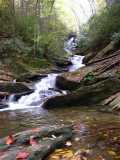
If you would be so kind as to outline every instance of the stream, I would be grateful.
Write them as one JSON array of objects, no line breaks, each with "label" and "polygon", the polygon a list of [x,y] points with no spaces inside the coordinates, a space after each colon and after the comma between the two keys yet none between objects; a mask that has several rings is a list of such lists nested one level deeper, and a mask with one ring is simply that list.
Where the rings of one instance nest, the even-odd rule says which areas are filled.
[{"label": "stream", "polygon": [[[94,106],[92,108],[84,106],[80,107],[75,107],[75,106],[68,108],[69,107],[62,108],[58,108],[51,110],[42,109],[42,105],[46,99],[52,96],[63,94],[67,94],[67,92],[65,91],[58,92],[56,86],[55,87],[56,78],[59,74],[51,73],[46,77],[41,80],[31,87],[34,88],[34,92],[29,95],[21,97],[17,102],[14,102],[14,96],[10,97],[9,102],[9,108],[0,111],[0,137],[6,136],[10,133],[14,133],[32,128],[41,127],[39,126],[60,125],[73,124],[76,128],[76,134],[73,140],[71,149],[75,151],[79,149],[87,149],[92,150],[92,158],[89,160],[94,160],[96,156],[102,156],[106,159],[98,159],[101,160],[120,160],[120,116],[115,114],[103,113],[98,111],[98,107]],[[69,67],[69,72],[72,72],[83,66],[82,61],[84,57],[76,55],[74,56],[70,56],[70,59],[73,65]]]}]

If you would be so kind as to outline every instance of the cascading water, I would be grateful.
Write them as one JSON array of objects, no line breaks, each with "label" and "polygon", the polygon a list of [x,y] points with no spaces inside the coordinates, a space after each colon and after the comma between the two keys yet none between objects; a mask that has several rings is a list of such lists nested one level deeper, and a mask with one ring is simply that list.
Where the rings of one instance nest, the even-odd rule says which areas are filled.
[{"label": "cascading water", "polygon": [[55,95],[60,95],[60,92],[54,90],[56,89],[55,85],[57,74],[51,74],[53,73],[49,74],[48,75],[48,76],[44,78],[39,82],[34,85],[33,87],[35,91],[31,94],[30,95],[22,96],[17,102],[11,101],[9,101],[9,107],[10,105],[9,109],[13,110],[17,109],[26,108],[38,107],[42,105],[46,99],[47,98],[48,98]]},{"label": "cascading water", "polygon": [[81,62],[83,62],[84,56],[83,56],[76,55],[72,56],[69,58],[73,65],[69,66],[68,70],[70,71],[68,72],[72,72],[84,66],[86,66]]},{"label": "cascading water", "polygon": [[76,38],[75,37],[71,37],[69,40],[65,41],[64,45],[64,49],[68,54],[72,55],[72,51],[75,50],[75,49],[77,45]]},{"label": "cascading water", "polygon": [[[56,82],[56,78],[58,75],[59,74],[50,73],[52,74],[48,74],[48,76],[44,78],[37,83],[33,86],[34,90],[34,92],[33,93],[29,95],[23,96],[16,102],[14,100],[14,95],[10,96],[8,104],[9,106],[10,107],[2,110],[1,111],[9,110],[13,110],[25,108],[29,108],[38,107],[42,106],[46,99],[53,96],[57,95],[66,94],[66,91],[60,91],[62,92],[57,91],[55,84]],[[68,70],[71,72],[76,70],[84,65],[82,64],[83,56],[75,55],[74,56],[70,56],[70,58],[69,58],[73,65],[69,66]],[[76,45],[76,44],[73,37],[66,42],[65,46],[65,50],[70,53],[72,54],[72,52],[74,49]]]}]

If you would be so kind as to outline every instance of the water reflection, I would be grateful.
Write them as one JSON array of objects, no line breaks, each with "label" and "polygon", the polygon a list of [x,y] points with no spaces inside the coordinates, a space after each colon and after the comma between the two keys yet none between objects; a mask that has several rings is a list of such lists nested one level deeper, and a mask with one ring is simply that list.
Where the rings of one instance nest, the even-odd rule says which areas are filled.
[{"label": "water reflection", "polygon": [[[96,111],[96,109],[90,109],[87,107],[70,107],[68,112],[68,108],[56,109],[48,111],[41,108],[36,108],[20,110],[12,111],[0,112],[0,135],[1,137],[7,135],[10,131],[15,132],[28,129],[28,128],[40,126],[51,125],[60,124],[79,123],[85,125],[85,124],[89,125],[94,124],[107,124],[111,122],[117,123],[120,122],[120,118],[119,115],[116,115],[104,113],[105,114]],[[84,126],[81,128],[85,129]]]}]

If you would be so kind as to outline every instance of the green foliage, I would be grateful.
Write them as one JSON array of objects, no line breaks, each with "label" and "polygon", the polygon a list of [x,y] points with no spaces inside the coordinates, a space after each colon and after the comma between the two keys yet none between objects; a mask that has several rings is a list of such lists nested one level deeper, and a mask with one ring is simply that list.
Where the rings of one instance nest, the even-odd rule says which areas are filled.
[{"label": "green foliage", "polygon": [[11,35],[9,34],[13,33],[13,23],[12,19],[11,12],[8,8],[9,7],[0,5],[0,33],[6,35]]},{"label": "green foliage", "polygon": [[[111,40],[111,36],[116,32],[119,32],[120,30],[120,5],[114,5],[109,8],[105,8],[103,9],[98,13],[92,17],[91,18],[88,23],[84,26],[81,32],[81,35],[88,35],[85,38],[83,43],[82,46],[84,46],[84,48],[90,48],[94,47],[98,45],[102,42],[109,41]],[[81,40],[79,44],[80,48],[81,48]]]},{"label": "green foliage", "polygon": [[87,34],[84,32],[82,32],[80,36],[78,45],[81,50],[87,49],[88,48],[89,40]]},{"label": "green foliage", "polygon": [[94,77],[93,72],[92,74],[91,72],[87,74],[84,79],[86,81],[93,81],[95,79],[95,75]]},{"label": "green foliage", "polygon": [[4,58],[6,52],[7,57],[9,54],[9,56],[13,56],[15,52],[16,53],[20,54],[23,53],[30,53],[31,52],[31,48],[24,43],[20,38],[6,38],[5,40],[1,40],[0,43],[0,50],[1,56],[2,54]]},{"label": "green foliage", "polygon": [[34,35],[36,23],[36,17],[34,16],[24,16],[16,15],[16,25],[15,23],[16,27],[15,26],[16,30],[16,33],[21,36],[23,40],[30,43],[31,44],[33,44],[34,40],[32,39],[34,39]]},{"label": "green foliage", "polygon": [[67,32],[65,28],[62,23],[60,23],[59,21],[54,24],[50,22],[49,24],[48,22],[48,26],[44,32],[40,34],[37,40],[39,44],[39,48],[43,50],[42,51],[46,57],[51,58],[55,56],[56,55],[60,56],[64,56],[64,49],[63,51],[64,43],[63,45],[64,41],[64,40],[66,36]]},{"label": "green foliage", "polygon": [[[55,55],[59,56],[63,56],[66,54],[63,49],[62,49],[64,45],[63,44],[65,37],[67,33],[65,26],[63,25],[57,17],[57,16],[54,9],[52,13],[51,11],[54,0],[50,1],[46,0],[40,1],[40,5],[42,5],[43,9],[39,11],[39,4],[37,4],[33,1],[28,2],[30,3],[25,2],[28,8],[28,12],[22,8],[17,4],[15,4],[15,11],[13,6],[8,0],[4,1],[2,0],[2,5],[0,2],[0,23],[2,27],[0,29],[0,35],[1,33],[4,38],[4,34],[7,38],[7,39],[1,50],[2,50],[2,52],[6,51],[10,52],[12,51],[15,53],[22,54],[20,53],[30,54],[30,56],[34,55],[36,57],[43,58],[43,57],[52,59]],[[23,43],[23,47],[21,47],[20,43]],[[17,40],[18,43],[16,43],[16,38]],[[21,12],[23,9],[23,13]]]},{"label": "green foliage", "polygon": [[36,58],[35,58],[31,56],[31,57],[27,55],[28,56],[24,56],[22,59],[22,63],[24,64],[28,64],[27,65],[33,68],[37,68],[40,69],[45,67],[49,67],[50,65],[50,63],[44,59]]},{"label": "green foliage", "polygon": [[120,32],[116,32],[112,35],[111,40],[115,42],[115,44],[119,43],[120,41]]}]

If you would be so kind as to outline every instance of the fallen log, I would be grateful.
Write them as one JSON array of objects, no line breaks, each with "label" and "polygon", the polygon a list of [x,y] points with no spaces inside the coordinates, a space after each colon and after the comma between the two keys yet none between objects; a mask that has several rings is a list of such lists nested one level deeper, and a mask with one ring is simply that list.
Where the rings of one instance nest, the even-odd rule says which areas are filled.
[{"label": "fallen log", "polygon": [[[1,139],[0,142],[0,160],[14,160],[19,153],[28,155],[29,156],[25,159],[28,160],[44,160],[50,153],[54,152],[54,150],[64,146],[67,140],[71,138],[72,136],[72,127],[70,126],[66,126],[64,127],[52,127],[44,128],[46,127],[41,128],[37,128],[30,130],[18,133],[12,136],[12,141],[14,142],[10,145],[6,145],[6,138]],[[30,138],[32,137],[36,143],[32,144],[30,144]]]}]

